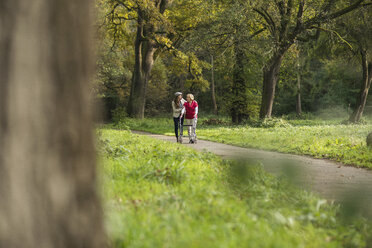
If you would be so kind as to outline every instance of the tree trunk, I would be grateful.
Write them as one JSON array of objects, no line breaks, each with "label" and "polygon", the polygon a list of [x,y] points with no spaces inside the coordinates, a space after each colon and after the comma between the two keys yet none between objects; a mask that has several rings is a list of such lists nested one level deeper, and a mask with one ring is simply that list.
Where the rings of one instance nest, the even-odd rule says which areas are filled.
[{"label": "tree trunk", "polygon": [[97,191],[96,159],[92,124],[92,108],[89,97],[89,83],[92,79],[94,65],[91,28],[93,21],[90,0],[38,0],[34,1],[0,0],[0,94],[0,247],[27,247],[31,248],[68,247],[105,247],[106,243],[103,229],[102,212]]},{"label": "tree trunk", "polygon": [[211,56],[211,63],[212,67],[211,72],[211,89],[212,99],[214,114],[217,115],[218,115],[218,111],[216,102],[215,93],[215,89],[214,72],[214,59],[212,54]]},{"label": "tree trunk", "polygon": [[267,118],[271,118],[272,110],[275,94],[275,88],[277,83],[279,79],[279,72],[281,64],[284,54],[287,49],[285,49],[273,55],[273,56],[266,65],[263,70],[263,88],[261,105],[260,114],[261,119]]},{"label": "tree trunk", "polygon": [[132,80],[131,90],[128,103],[128,116],[136,118],[144,119],[144,113],[146,97],[146,92],[148,83],[153,65],[154,60],[153,56],[155,51],[155,46],[152,41],[151,42],[147,36],[151,31],[151,27],[144,24],[144,17],[140,9],[138,12],[138,22],[137,33],[135,43],[135,63],[133,75]]},{"label": "tree trunk", "polygon": [[301,85],[298,85],[297,89],[296,104],[296,110],[297,116],[301,116],[302,114],[301,99],[301,95],[299,86]]},{"label": "tree trunk", "polygon": [[361,117],[362,117],[365,106],[367,100],[369,89],[371,85],[372,77],[372,63],[367,60],[367,52],[362,50],[361,53],[362,66],[363,80],[361,86],[360,91],[357,98],[356,106],[354,111],[349,118],[349,121],[353,123],[360,121]]},{"label": "tree trunk", "polygon": [[[135,63],[133,72],[131,89],[129,98],[127,111],[129,116],[140,119],[144,118],[144,114],[146,99],[146,93],[151,71],[153,67],[155,57],[154,55],[157,49],[157,45],[151,38],[155,30],[153,25],[151,24],[149,14],[142,11],[139,6],[137,13],[138,13],[137,26],[137,31],[135,43]],[[159,13],[163,14],[167,6],[168,0],[156,1],[156,6],[159,10]]]},{"label": "tree trunk", "polygon": [[299,57],[297,57],[298,61],[297,67],[298,65],[297,76],[297,85],[296,102],[296,110],[297,116],[301,116],[302,112],[301,101],[301,69],[299,59]]},{"label": "tree trunk", "polygon": [[247,109],[246,88],[246,83],[243,76],[243,71],[244,67],[243,62],[244,58],[244,54],[243,50],[238,47],[238,45],[234,45],[235,58],[235,62],[233,74],[233,80],[232,91],[233,95],[231,111],[232,122],[235,124],[238,124],[242,122],[243,118],[246,114]]}]

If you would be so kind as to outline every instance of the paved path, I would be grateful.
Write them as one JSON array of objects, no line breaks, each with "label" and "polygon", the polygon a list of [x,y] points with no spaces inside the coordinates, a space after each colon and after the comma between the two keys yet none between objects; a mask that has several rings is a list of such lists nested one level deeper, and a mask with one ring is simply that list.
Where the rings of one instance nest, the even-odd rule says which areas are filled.
[{"label": "paved path", "polygon": [[[343,203],[344,205],[349,204],[363,212],[363,215],[368,216],[372,219],[372,171],[343,165],[335,162],[321,159],[316,159],[308,157],[281,153],[254,149],[244,148],[203,140],[198,140],[198,144],[187,144],[184,140],[184,145],[189,146],[197,150],[211,152],[228,159],[245,159],[259,161],[262,163],[265,170],[277,176],[286,176],[293,182],[303,188],[317,192],[321,196],[329,200]],[[147,135],[164,141],[175,142],[175,137],[147,133],[145,132],[133,131],[133,133]]]}]

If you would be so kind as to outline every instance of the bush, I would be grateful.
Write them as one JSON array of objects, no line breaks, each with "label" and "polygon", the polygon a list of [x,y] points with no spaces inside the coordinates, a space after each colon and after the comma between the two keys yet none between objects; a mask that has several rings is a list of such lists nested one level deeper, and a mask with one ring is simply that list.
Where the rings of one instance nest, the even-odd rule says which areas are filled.
[{"label": "bush", "polygon": [[297,113],[293,112],[294,113],[290,113],[286,115],[282,115],[282,119],[289,120],[310,120],[315,119],[315,117],[313,113],[309,112],[305,112],[303,113],[299,116],[298,117]]},{"label": "bush", "polygon": [[264,118],[266,119],[252,120],[248,121],[247,124],[252,127],[268,128],[279,127],[291,127],[292,125],[290,124],[285,120],[281,118]]},{"label": "bush", "polygon": [[125,107],[117,107],[116,109],[112,110],[112,118],[114,123],[117,124],[119,123],[124,119],[128,117],[128,115]]}]

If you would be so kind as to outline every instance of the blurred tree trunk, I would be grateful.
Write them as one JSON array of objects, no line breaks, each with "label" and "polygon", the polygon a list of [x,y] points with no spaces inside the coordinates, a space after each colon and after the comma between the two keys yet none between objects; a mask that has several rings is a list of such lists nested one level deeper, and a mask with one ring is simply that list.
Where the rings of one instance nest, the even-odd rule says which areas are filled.
[{"label": "blurred tree trunk", "polygon": [[359,93],[357,99],[356,106],[354,111],[349,118],[349,121],[354,123],[359,121],[362,117],[367,99],[370,86],[371,86],[372,76],[372,62],[367,61],[367,53],[366,51],[362,49],[361,52],[362,71],[363,75],[363,79]]},{"label": "blurred tree trunk", "polygon": [[92,123],[92,108],[89,98],[89,89],[94,63],[92,44],[93,36],[90,28],[93,22],[90,0],[39,0],[31,1],[9,0],[0,0],[0,181],[0,247],[26,247],[31,248],[70,247],[105,247],[106,243],[103,229],[102,212],[97,191],[96,159]]}]

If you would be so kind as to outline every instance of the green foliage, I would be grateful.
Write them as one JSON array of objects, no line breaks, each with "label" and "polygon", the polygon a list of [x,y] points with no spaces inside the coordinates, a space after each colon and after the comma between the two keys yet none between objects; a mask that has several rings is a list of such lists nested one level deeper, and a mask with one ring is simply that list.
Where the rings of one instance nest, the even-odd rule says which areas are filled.
[{"label": "green foliage", "polygon": [[[317,56],[313,57],[309,55],[302,55],[307,56],[302,63],[301,70],[301,101],[303,112],[312,112],[318,116],[322,113],[322,118],[335,118],[342,117],[346,119],[348,117],[347,108],[351,112],[355,104],[357,94],[359,90],[361,79],[361,75],[360,70],[356,64],[350,61],[336,60],[329,60],[321,59]],[[277,116],[290,113],[296,111],[296,97],[297,89],[296,87],[297,81],[293,64],[288,62],[283,65],[281,73],[283,79],[279,82],[273,110]]]},{"label": "green foliage", "polygon": [[[112,110],[112,119],[115,124],[117,124],[122,123],[120,122],[128,117],[128,115],[126,109],[127,108],[121,107],[117,107],[116,109]],[[123,129],[124,129],[122,125],[121,127]],[[125,129],[127,129],[126,127]]]},{"label": "green foliage", "polygon": [[169,93],[168,92],[169,86],[167,82],[168,77],[167,68],[162,58],[158,58],[155,62],[151,74],[151,78],[147,89],[145,111],[145,115],[156,116],[167,111],[170,107]]},{"label": "green foliage", "polygon": [[287,115],[282,115],[282,118],[286,120],[313,120],[315,119],[315,115],[313,113],[309,112],[302,112],[300,116],[299,117],[297,113],[291,112],[293,113],[285,114]]},{"label": "green foliage", "polygon": [[174,52],[175,56],[172,60],[170,67],[171,72],[176,76],[182,78],[186,78],[184,83],[184,87],[188,89],[193,91],[197,90],[202,92],[207,90],[209,87],[209,82],[203,78],[203,69],[210,69],[210,64],[204,61],[198,59],[196,55],[192,52],[186,53],[180,51],[176,51],[178,52]]},{"label": "green foliage", "polygon": [[259,165],[251,165],[241,162],[227,162],[209,153],[198,153],[192,149],[186,147],[132,134],[127,131],[100,129],[99,133],[101,142],[101,163],[103,175],[104,193],[106,226],[112,247],[342,247],[363,247],[366,243],[368,228],[364,221],[344,223],[337,218],[339,211],[337,206],[331,205],[309,193],[295,189],[285,181],[277,179],[263,171]]},{"label": "green foliage", "polygon": [[293,125],[290,124],[285,120],[281,118],[264,118],[266,119],[261,119],[251,120],[247,122],[248,125],[252,127],[269,128],[283,127],[284,128],[289,128]]}]

